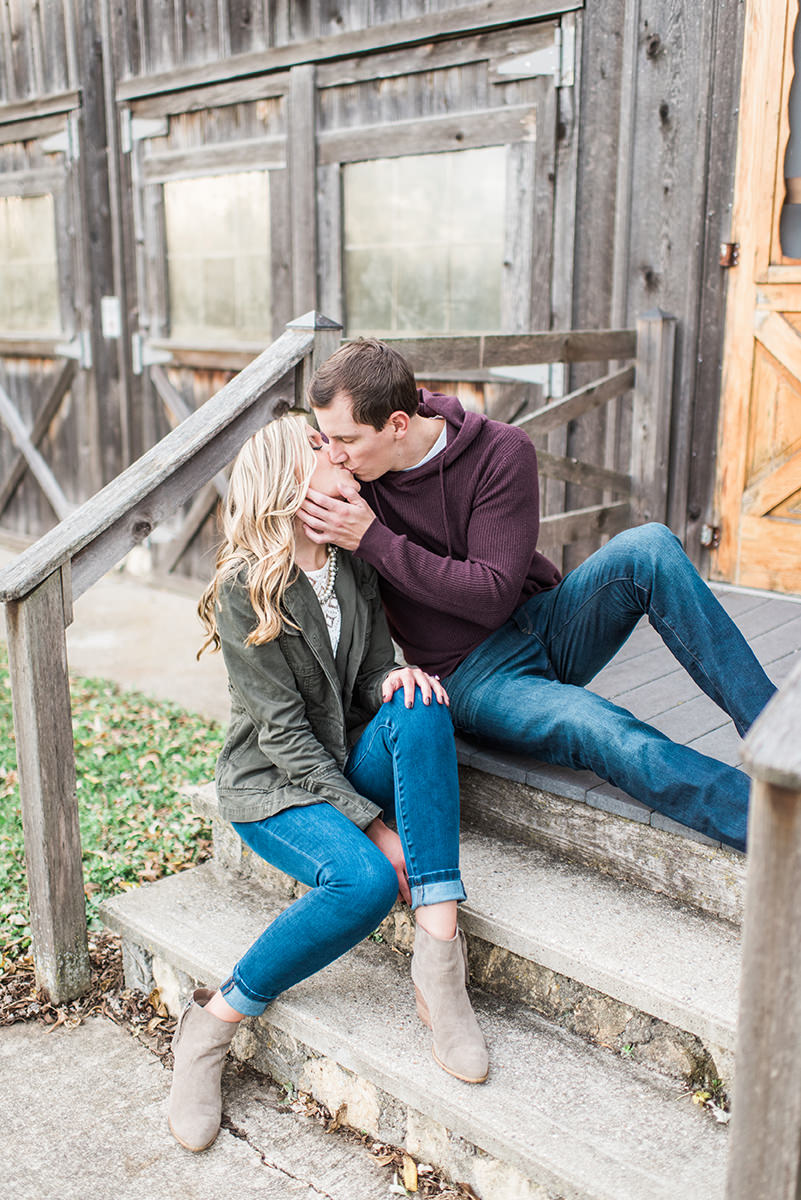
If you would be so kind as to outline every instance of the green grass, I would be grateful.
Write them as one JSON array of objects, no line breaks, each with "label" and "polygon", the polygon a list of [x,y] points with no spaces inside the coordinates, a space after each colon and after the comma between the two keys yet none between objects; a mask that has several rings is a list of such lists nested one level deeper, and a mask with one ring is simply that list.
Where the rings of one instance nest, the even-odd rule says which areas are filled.
[{"label": "green grass", "polygon": [[[122,690],[106,680],[78,678],[71,682],[78,801],[87,910],[90,928],[100,928],[97,911],[102,900],[118,891],[182,870],[208,855],[210,831],[177,794],[180,785],[210,780],[224,735],[221,727],[172,705]],[[27,951],[30,943],[25,865],[6,648],[0,644],[0,953],[12,959]]]}]

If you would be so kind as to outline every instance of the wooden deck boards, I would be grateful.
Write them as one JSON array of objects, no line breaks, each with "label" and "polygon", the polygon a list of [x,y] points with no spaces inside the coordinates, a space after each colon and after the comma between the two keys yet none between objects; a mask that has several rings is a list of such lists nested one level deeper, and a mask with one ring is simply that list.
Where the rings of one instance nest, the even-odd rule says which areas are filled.
[{"label": "wooden deck boards", "polygon": [[[668,651],[657,634],[644,619],[613,661],[590,684],[592,690],[626,708],[673,739],[732,765],[740,765],[740,740],[729,718],[699,689]],[[786,678],[801,648],[801,600],[733,590],[716,586],[715,592],[746,638],[771,679],[778,684]]]}]

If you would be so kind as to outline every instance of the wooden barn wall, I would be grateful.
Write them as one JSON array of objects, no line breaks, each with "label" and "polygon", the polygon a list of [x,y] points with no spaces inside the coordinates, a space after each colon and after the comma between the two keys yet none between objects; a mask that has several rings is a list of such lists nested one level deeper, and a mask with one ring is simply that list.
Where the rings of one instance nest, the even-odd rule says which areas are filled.
[{"label": "wooden barn wall", "polygon": [[[87,365],[78,369],[37,445],[69,504],[77,504],[120,472],[126,461],[122,439],[120,380],[115,347],[102,336],[98,317],[101,296],[113,294],[115,286],[109,206],[103,62],[100,33],[100,10],[95,0],[31,2],[27,0],[5,0],[0,7],[0,195],[36,195],[43,185],[53,190],[59,258],[61,329],[57,337],[27,339],[0,329],[0,383],[30,430],[47,406],[67,362],[59,349],[85,338],[81,352]],[[54,510],[28,471],[0,517],[1,527],[28,537],[43,533],[57,521]],[[16,457],[16,450],[4,429],[0,428],[0,476]]]},{"label": "wooden barn wall", "polygon": [[[198,149],[233,169],[259,140],[268,147],[275,202],[274,332],[310,298],[322,309],[338,287],[336,243],[325,230],[336,217],[336,146],[367,120],[406,119],[487,103],[480,70],[469,66],[443,73],[440,100],[420,90],[413,77],[383,90],[366,79],[336,82],[336,61],[320,67],[320,44],[347,35],[362,53],[401,21],[425,33],[455,28],[465,10],[486,27],[488,6],[438,0],[126,0],[4,0],[0,5],[0,172],[28,169],[38,153],[38,140],[64,129],[68,112],[77,113],[82,151],[71,178],[76,266],[65,336],[84,328],[92,342],[92,370],[81,370],[40,447],[69,500],[80,500],[169,428],[168,410],[147,376],[133,372],[130,334],[142,329],[156,338],[166,313],[163,271],[143,257],[159,221],[158,183]],[[529,198],[536,219],[516,265],[517,275],[547,270],[549,289],[534,289],[525,306],[506,313],[510,326],[605,327],[632,324],[639,314],[657,306],[678,316],[678,352],[672,425],[670,522],[701,566],[700,529],[710,512],[726,272],[717,264],[731,200],[744,0],[588,0],[576,15],[577,86],[557,89],[547,104],[537,79],[505,84],[504,104],[538,104],[538,131],[550,125],[553,157],[550,199],[541,192]],[[287,199],[287,170],[309,170],[303,162],[289,163],[306,118],[317,121],[318,262],[293,242],[300,224]],[[625,413],[621,406],[589,415],[549,442],[549,449],[622,466],[629,452]],[[248,355],[244,346],[226,356],[180,355],[165,373],[190,408],[199,403]],[[0,381],[30,424],[56,361],[18,350],[5,358],[0,345]],[[0,520],[1,527],[37,535],[54,522],[52,510],[28,476]],[[498,24],[558,21],[562,5],[496,0],[491,15]],[[123,148],[125,109],[144,122],[170,113],[168,132]],[[100,328],[100,299],[114,294],[120,298],[123,338],[104,337]],[[205,573],[213,535],[209,520],[181,569]],[[547,484],[546,506],[585,504],[590,499],[575,486]],[[513,408],[520,390],[468,385],[490,406]],[[0,472],[14,457],[8,436],[0,429]],[[302,116],[302,89],[311,83],[315,107]],[[319,66],[306,68],[293,47],[307,47]],[[567,553],[570,567],[589,547],[578,545]],[[414,47],[393,53],[390,37],[381,55],[416,54]],[[287,103],[293,88],[295,116],[289,124]]]},{"label": "wooden barn wall", "polygon": [[[701,544],[701,528],[710,517],[714,479],[726,271],[719,266],[720,242],[727,240],[732,197],[744,7],[743,0],[688,5],[679,0],[608,0],[587,4],[583,47],[581,136],[576,228],[573,325],[582,328],[632,324],[640,314],[657,307],[678,317],[668,520],[701,570],[706,570],[706,554]],[[620,466],[628,459],[627,430],[613,412],[587,417],[570,435],[570,451],[578,457],[589,456],[605,438],[610,459],[617,447]]]}]

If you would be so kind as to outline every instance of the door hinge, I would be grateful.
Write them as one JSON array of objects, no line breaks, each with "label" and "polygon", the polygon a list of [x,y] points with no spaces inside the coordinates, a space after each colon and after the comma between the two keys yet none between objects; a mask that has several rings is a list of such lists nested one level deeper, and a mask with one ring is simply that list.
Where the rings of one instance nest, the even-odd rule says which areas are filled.
[{"label": "door hinge", "polygon": [[158,349],[148,343],[143,333],[137,332],[132,335],[132,370],[135,375],[141,375],[147,366],[167,364],[174,360],[171,352]]},{"label": "door hinge", "polygon": [[573,86],[575,79],[575,55],[576,43],[575,24],[566,20],[563,26],[557,26],[554,30],[553,41],[522,54],[515,55],[494,64],[491,69],[490,76],[495,83],[504,83],[519,79],[543,76],[552,76],[557,87]]},{"label": "door hinge", "polygon": [[62,357],[75,360],[79,363],[80,367],[89,370],[92,366],[92,356],[91,341],[88,331],[82,331],[73,337],[69,343],[62,343],[56,344],[55,349],[56,354]]},{"label": "door hinge", "polygon": [[132,116],[130,109],[123,108],[120,115],[121,147],[123,153],[130,153],[135,142],[147,138],[166,136],[169,131],[168,118],[136,118]]},{"label": "door hinge", "polygon": [[732,268],[739,265],[739,253],[740,247],[738,242],[722,242],[720,246],[719,266],[726,268]]},{"label": "door hinge", "polygon": [[40,146],[47,153],[61,152],[65,154],[66,161],[70,163],[79,161],[80,155],[80,142],[77,118],[74,114],[70,114],[67,118],[64,130],[41,141]]}]

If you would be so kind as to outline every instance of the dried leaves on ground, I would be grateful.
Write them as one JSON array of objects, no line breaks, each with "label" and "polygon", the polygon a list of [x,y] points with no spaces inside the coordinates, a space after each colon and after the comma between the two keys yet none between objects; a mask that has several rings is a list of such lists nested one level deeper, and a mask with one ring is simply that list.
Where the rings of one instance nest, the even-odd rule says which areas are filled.
[{"label": "dried leaves on ground", "polygon": [[175,1023],[156,996],[150,998],[124,988],[122,961],[119,937],[108,933],[92,933],[89,937],[91,976],[90,988],[86,994],[70,1002],[56,1005],[37,987],[32,957],[28,954],[5,962],[0,977],[0,1027],[23,1021],[37,1021],[54,1029],[58,1027],[75,1028],[87,1017],[103,1016],[126,1028],[160,1058],[166,1058]]}]

